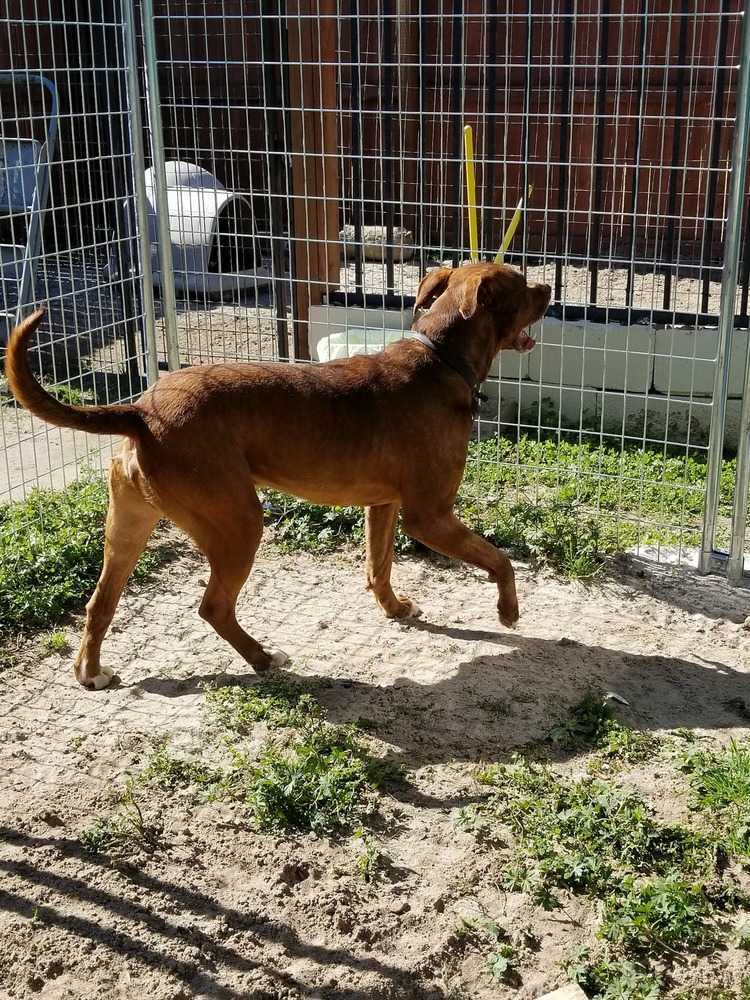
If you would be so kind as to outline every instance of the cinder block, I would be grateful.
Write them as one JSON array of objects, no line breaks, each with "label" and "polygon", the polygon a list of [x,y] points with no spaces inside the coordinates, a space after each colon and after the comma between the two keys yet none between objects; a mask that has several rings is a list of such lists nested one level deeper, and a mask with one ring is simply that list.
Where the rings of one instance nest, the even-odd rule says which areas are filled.
[{"label": "cinder block", "polygon": [[317,358],[316,346],[322,338],[354,328],[399,330],[408,331],[411,321],[411,311],[370,309],[340,306],[315,305],[310,307],[308,336],[310,355],[313,359]]},{"label": "cinder block", "polygon": [[[672,329],[658,331],[655,338],[654,387],[658,392],[689,396],[712,396],[714,383],[718,337],[718,331],[714,329],[682,330]],[[733,397],[741,397],[748,330],[734,330],[730,360],[729,395]]]},{"label": "cinder block", "polygon": [[581,321],[575,322],[546,318],[532,328],[531,335],[538,340],[537,346],[529,356],[529,379],[542,384],[641,392],[648,390],[652,379],[653,330],[649,327],[594,324]]},{"label": "cinder block", "polygon": [[586,1000],[586,995],[580,987],[576,984],[569,984],[539,998],[537,1000]]},{"label": "cinder block", "polygon": [[493,363],[490,370],[490,376],[510,380],[516,380],[527,379],[529,375],[530,356],[535,352],[521,354],[515,350],[501,351]]}]

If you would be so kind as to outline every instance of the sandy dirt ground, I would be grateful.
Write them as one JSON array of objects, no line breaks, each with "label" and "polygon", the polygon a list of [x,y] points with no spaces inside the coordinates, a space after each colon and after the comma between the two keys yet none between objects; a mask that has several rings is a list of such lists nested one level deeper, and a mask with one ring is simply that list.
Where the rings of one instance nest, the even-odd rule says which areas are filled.
[{"label": "sandy dirt ground", "polygon": [[[184,792],[146,788],[142,802],[145,818],[163,829],[160,849],[120,861],[83,853],[78,838],[112,803],[164,736],[176,753],[208,760],[217,740],[203,708],[203,684],[224,679],[253,683],[254,676],[196,615],[206,573],[202,560],[186,550],[146,585],[128,590],[104,650],[120,681],[105,692],[87,693],[72,681],[69,654],[45,653],[37,639],[18,650],[18,663],[0,675],[0,997],[52,1000],[221,998],[363,1000],[394,998],[533,998],[566,981],[561,965],[577,945],[593,940],[594,928],[572,902],[564,914],[539,911],[521,896],[499,890],[491,856],[455,824],[457,810],[480,795],[475,769],[541,737],[591,688],[616,692],[630,703],[626,718],[634,727],[661,732],[685,726],[724,740],[749,734],[738,705],[750,704],[749,593],[679,570],[652,570],[629,558],[593,585],[572,584],[519,565],[520,627],[512,633],[498,626],[492,585],[473,572],[451,564],[412,558],[396,563],[397,588],[420,602],[425,617],[412,625],[385,621],[364,589],[360,556],[284,556],[265,545],[240,603],[239,617],[259,638],[291,654],[290,674],[308,679],[334,722],[366,718],[374,747],[406,770],[406,784],[381,799],[374,833],[390,860],[387,879],[368,886],[357,872],[355,840],[257,833],[240,804],[204,804]],[[487,913],[513,934],[532,927],[539,946],[523,960],[517,989],[490,982],[482,954],[461,944],[456,932],[462,920]],[[662,763],[656,761],[622,778],[638,786],[662,817],[683,817],[687,808]],[[727,952],[719,952],[691,970],[693,981],[736,986],[740,972]],[[561,766],[576,774],[584,765],[575,755]],[[66,630],[75,644],[80,622]]]}]

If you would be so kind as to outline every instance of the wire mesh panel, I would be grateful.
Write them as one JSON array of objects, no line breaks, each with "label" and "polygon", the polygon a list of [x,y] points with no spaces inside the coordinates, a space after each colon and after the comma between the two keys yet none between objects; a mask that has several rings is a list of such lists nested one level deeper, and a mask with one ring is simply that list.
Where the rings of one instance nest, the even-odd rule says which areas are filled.
[{"label": "wire mesh panel", "polygon": [[[178,303],[173,333],[182,363],[232,358],[326,358],[379,346],[407,330],[418,281],[428,268],[469,259],[462,130],[470,124],[474,137],[482,256],[492,260],[519,199],[525,211],[505,261],[553,285],[553,302],[532,355],[505,357],[491,375],[491,399],[479,416],[471,468],[480,500],[489,478],[527,510],[551,497],[592,518],[627,545],[678,561],[698,545],[717,346],[717,326],[742,12],[739,0],[657,3],[646,0],[438,0],[278,0],[257,10],[231,0],[157,2],[153,21],[168,182],[161,210],[168,213]],[[744,251],[729,380],[727,446],[736,447],[748,305],[750,251]],[[727,543],[732,471],[728,466],[720,507],[718,544]]]},{"label": "wire mesh panel", "polygon": [[[0,235],[2,262],[0,289],[0,353],[14,319],[37,303],[47,302],[49,310],[30,354],[35,372],[57,396],[67,401],[120,401],[135,398],[144,388],[141,334],[143,319],[134,217],[129,103],[122,13],[118,1],[66,3],[64,14],[59,4],[14,0],[5,6],[0,23],[0,112],[3,120],[0,153]],[[112,442],[46,426],[16,406],[4,390],[0,398],[0,504],[26,495],[35,486],[60,486],[77,475],[85,464],[98,465]],[[30,277],[24,287],[24,266]]]}]

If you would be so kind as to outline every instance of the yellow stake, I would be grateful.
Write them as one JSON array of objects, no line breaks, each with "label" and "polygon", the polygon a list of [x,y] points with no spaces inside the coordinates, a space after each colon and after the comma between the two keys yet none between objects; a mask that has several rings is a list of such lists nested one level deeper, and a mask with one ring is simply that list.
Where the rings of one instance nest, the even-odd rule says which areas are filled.
[{"label": "yellow stake", "polygon": [[[502,264],[504,260],[504,256],[510,245],[520,222],[525,198],[522,197],[519,201],[516,209],[509,225],[506,231],[499,251],[495,259],[495,264]],[[528,193],[529,198],[533,191],[533,186],[529,184]]]},{"label": "yellow stake", "polygon": [[473,142],[473,135],[471,126],[467,125],[463,129],[464,135],[465,165],[470,246],[472,262],[479,262],[479,250],[477,216]]}]

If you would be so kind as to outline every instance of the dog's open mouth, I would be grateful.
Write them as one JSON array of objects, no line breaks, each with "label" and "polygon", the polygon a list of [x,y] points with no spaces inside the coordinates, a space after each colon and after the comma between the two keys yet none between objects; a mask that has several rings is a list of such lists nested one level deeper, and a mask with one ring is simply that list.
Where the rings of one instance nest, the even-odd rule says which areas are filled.
[{"label": "dog's open mouth", "polygon": [[532,350],[536,345],[536,340],[522,332],[517,337],[515,345],[515,349],[520,353],[526,353]]}]

